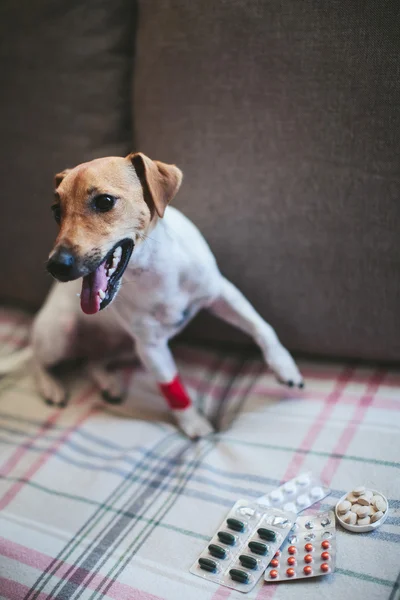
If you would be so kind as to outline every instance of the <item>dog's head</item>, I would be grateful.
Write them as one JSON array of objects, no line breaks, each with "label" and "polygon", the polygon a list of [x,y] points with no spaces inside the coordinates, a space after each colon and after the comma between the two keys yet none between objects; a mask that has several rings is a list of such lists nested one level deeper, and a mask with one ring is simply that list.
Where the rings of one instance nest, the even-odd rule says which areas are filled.
[{"label": "dog's head", "polygon": [[166,206],[173,198],[181,185],[182,173],[177,167],[152,160],[139,152],[125,158],[109,157],[95,160],[64,171],[56,176],[55,202],[52,207],[54,217],[60,228],[54,247],[49,257],[47,269],[58,280],[64,282],[82,278],[81,309],[88,314],[93,314],[106,307],[115,297],[121,285],[121,280],[135,246],[140,244],[159,217],[163,217]]}]

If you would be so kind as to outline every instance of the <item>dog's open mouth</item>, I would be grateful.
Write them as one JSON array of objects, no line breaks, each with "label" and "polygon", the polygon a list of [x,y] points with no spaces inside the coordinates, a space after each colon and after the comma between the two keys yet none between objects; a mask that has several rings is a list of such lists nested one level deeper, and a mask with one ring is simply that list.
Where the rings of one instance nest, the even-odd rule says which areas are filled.
[{"label": "dog's open mouth", "polygon": [[127,266],[133,250],[133,240],[126,239],[121,241],[108,253],[106,257],[95,270],[83,278],[81,296],[81,307],[84,313],[89,314],[94,314],[105,308],[114,298],[119,288],[122,276]]}]

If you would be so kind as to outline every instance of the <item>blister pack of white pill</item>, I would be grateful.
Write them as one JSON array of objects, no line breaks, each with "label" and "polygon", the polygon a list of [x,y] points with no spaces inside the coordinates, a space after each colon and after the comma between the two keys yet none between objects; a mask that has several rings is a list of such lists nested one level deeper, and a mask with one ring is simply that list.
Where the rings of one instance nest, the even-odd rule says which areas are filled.
[{"label": "blister pack of white pill", "polygon": [[289,534],[296,518],[294,513],[263,506],[244,500],[239,500],[235,504],[217,531],[190,570],[191,573],[224,586],[243,592],[249,592],[258,581],[268,565]]},{"label": "blister pack of white pill", "polygon": [[269,507],[280,508],[286,511],[298,513],[311,506],[325,497],[330,493],[330,489],[322,484],[319,478],[312,474],[312,472],[306,472],[286,482],[282,485],[269,493],[257,499],[257,503]]},{"label": "blister pack of white pill", "polygon": [[264,579],[268,583],[320,576],[332,573],[335,569],[336,555],[336,540],[335,517],[333,510],[312,516],[302,516],[297,518],[296,522],[285,543],[270,562],[266,570]]}]

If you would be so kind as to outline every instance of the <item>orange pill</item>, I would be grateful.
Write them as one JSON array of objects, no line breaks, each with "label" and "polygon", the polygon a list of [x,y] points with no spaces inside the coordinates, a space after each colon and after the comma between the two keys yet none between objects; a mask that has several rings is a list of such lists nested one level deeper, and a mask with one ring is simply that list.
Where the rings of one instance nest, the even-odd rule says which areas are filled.
[{"label": "orange pill", "polygon": [[288,551],[288,553],[292,555],[296,553],[297,551],[296,547],[294,546],[289,546]]},{"label": "orange pill", "polygon": [[290,556],[287,560],[287,563],[292,566],[294,566],[296,564],[296,560],[294,556]]},{"label": "orange pill", "polygon": [[329,565],[326,563],[322,563],[320,567],[321,571],[325,573],[329,571],[330,569]]},{"label": "orange pill", "polygon": [[288,568],[286,572],[287,576],[289,577],[293,577],[295,574],[295,570],[292,568]]},{"label": "orange pill", "polygon": [[312,573],[312,567],[310,566],[305,566],[303,570],[304,574],[307,575],[311,575]]},{"label": "orange pill", "polygon": [[329,541],[325,540],[321,543],[321,547],[325,550],[330,548],[330,544]]},{"label": "orange pill", "polygon": [[330,553],[325,551],[321,553],[321,559],[325,561],[329,560],[330,558]]},{"label": "orange pill", "polygon": [[279,566],[279,561],[275,558],[271,560],[270,565],[271,566],[275,568]]},{"label": "orange pill", "polygon": [[310,563],[314,560],[313,559],[311,554],[308,554],[304,556],[304,562],[309,563]]},{"label": "orange pill", "polygon": [[307,543],[304,547],[305,551],[308,552],[312,552],[313,550],[313,545],[311,543]]},{"label": "orange pill", "polygon": [[271,570],[269,575],[270,575],[271,580],[272,579],[274,579],[278,577],[278,571],[276,570]]},{"label": "orange pill", "polygon": [[277,550],[274,556],[274,558],[276,558],[280,556],[281,554],[280,550]]}]

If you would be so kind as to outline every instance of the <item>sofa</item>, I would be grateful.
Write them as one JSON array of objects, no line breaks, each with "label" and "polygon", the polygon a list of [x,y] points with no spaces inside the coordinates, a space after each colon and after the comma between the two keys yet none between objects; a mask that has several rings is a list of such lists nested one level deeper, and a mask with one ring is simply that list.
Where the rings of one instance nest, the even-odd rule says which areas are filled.
[{"label": "sofa", "polygon": [[128,395],[122,407],[108,407],[80,369],[64,375],[73,392],[65,410],[46,406],[36,393],[30,369],[0,379],[0,597],[14,600],[40,598],[98,598],[156,600],[241,598],[240,594],[192,576],[188,571],[232,504],[240,497],[255,499],[304,470],[313,470],[332,490],[317,509],[328,509],[355,484],[364,483],[388,496],[390,515],[383,526],[369,534],[351,534],[338,528],[336,573],[304,583],[256,585],[249,598],[282,600],[348,596],[355,600],[395,599],[399,593],[400,489],[399,479],[400,431],[400,268],[399,203],[400,71],[397,3],[295,0],[70,0],[3,0],[0,7],[0,155],[0,244],[3,276],[0,288],[0,353],[9,353],[29,343],[29,325],[52,283],[43,266],[56,234],[50,208],[55,172],[95,157],[141,151],[156,159],[178,164],[185,180],[174,204],[197,224],[211,245],[222,271],[239,287],[297,357],[308,384],[303,392],[287,391],[276,384],[250,340],[207,314],[200,314],[174,344],[174,353],[197,406],[213,421],[218,433],[193,445],[176,431],[151,379],[138,364],[124,366]]}]

